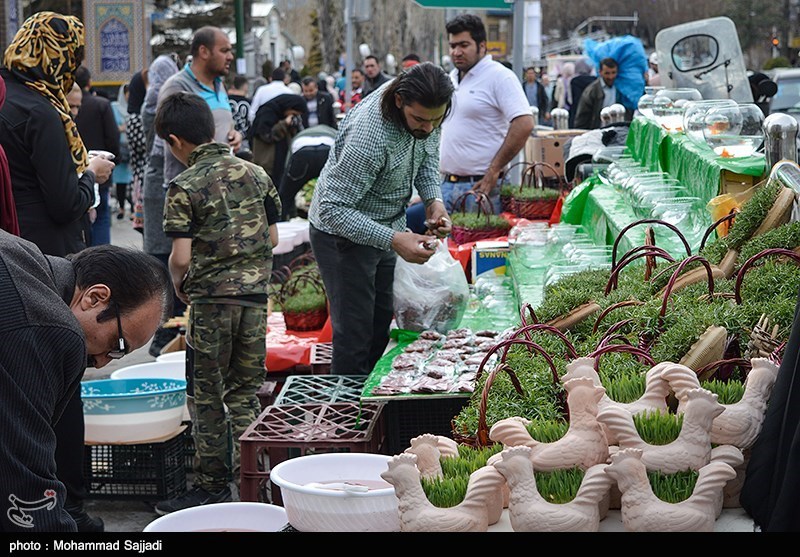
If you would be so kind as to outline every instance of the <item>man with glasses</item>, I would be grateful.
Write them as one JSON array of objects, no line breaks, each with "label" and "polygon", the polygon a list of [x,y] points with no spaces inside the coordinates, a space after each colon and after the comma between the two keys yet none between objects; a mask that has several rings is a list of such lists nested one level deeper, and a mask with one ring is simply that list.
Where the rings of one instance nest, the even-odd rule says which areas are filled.
[{"label": "man with glasses", "polygon": [[[0,421],[3,433],[0,437],[0,532],[66,532],[88,527],[80,520],[98,521],[87,516],[80,501],[80,510],[68,497],[61,470],[56,478],[56,426],[68,406],[74,403],[77,390],[86,367],[99,368],[145,345],[170,312],[171,284],[167,271],[157,259],[138,250],[106,245],[89,248],[67,258],[45,255],[32,243],[0,230],[0,394]],[[71,456],[80,473],[82,469],[83,433],[81,429],[81,444]]]}]

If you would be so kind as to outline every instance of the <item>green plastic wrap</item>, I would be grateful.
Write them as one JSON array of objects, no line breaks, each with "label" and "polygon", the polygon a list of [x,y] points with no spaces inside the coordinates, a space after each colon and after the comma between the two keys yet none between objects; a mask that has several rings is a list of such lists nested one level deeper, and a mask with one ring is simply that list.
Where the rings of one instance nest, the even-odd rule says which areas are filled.
[{"label": "green plastic wrap", "polygon": [[634,159],[638,161],[650,171],[656,171],[660,170],[660,157],[659,152],[661,143],[668,134],[654,122],[638,115],[630,124],[629,130],[626,140],[626,149],[630,152]]}]

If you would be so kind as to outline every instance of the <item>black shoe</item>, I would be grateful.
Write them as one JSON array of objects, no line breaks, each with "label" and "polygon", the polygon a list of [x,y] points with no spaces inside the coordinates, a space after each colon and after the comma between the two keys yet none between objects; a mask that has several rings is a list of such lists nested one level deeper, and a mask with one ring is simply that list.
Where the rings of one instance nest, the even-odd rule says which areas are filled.
[{"label": "black shoe", "polygon": [[161,350],[178,335],[178,328],[167,328],[159,327],[156,332],[148,350],[149,354],[153,357],[157,357],[161,354]]},{"label": "black shoe", "polygon": [[232,500],[231,489],[227,486],[218,492],[210,492],[200,487],[195,487],[183,494],[174,498],[157,503],[155,507],[155,512],[160,515],[165,515],[177,511],[207,504],[227,502]]},{"label": "black shoe", "polygon": [[102,519],[97,517],[92,517],[86,513],[81,502],[81,504],[74,506],[65,508],[75,522],[79,532],[104,532],[104,523]]}]

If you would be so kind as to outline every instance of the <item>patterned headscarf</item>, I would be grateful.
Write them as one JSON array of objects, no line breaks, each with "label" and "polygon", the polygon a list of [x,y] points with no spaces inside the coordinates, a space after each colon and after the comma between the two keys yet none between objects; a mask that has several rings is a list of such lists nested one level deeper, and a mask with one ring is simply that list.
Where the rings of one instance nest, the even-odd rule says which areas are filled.
[{"label": "patterned headscarf", "polygon": [[150,114],[155,114],[157,106],[159,92],[164,83],[173,75],[178,73],[179,69],[173,58],[169,55],[163,54],[157,57],[150,66],[148,72],[148,85],[145,98],[144,110]]},{"label": "patterned headscarf", "polygon": [[88,166],[87,152],[76,126],[71,117],[66,95],[72,89],[74,82],[73,74],[82,62],[84,47],[84,26],[78,18],[45,11],[37,13],[26,20],[15,35],[14,39],[5,51],[4,60],[5,67],[28,88],[44,96],[58,112],[63,124],[72,159],[76,166],[78,172],[83,172]]}]

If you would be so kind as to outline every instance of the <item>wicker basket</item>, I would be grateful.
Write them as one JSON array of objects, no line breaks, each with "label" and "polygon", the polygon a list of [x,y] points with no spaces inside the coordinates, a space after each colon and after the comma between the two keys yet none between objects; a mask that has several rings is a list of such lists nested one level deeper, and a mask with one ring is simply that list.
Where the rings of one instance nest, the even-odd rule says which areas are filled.
[{"label": "wicker basket", "polygon": [[328,311],[327,306],[306,311],[298,312],[288,311],[285,307],[285,301],[300,290],[303,285],[311,285],[314,289],[323,294],[326,293],[317,269],[307,271],[293,273],[284,283],[280,292],[280,296],[283,308],[283,318],[288,330],[297,331],[310,331],[322,329],[328,317]]},{"label": "wicker basket", "polygon": [[485,214],[487,224],[485,228],[475,229],[468,228],[459,225],[453,224],[451,234],[452,240],[457,244],[464,244],[506,235],[509,228],[492,227],[490,218],[493,214],[492,206],[491,202],[487,196],[481,192],[469,191],[457,198],[454,205],[462,214],[466,214],[465,206],[467,199],[471,196],[475,198],[477,202],[477,215]]},{"label": "wicker basket", "polygon": [[[537,162],[527,168],[521,181],[520,192],[527,186],[531,188],[537,187],[543,191],[554,186],[558,189],[559,195],[546,199],[521,199],[515,196],[511,203],[511,212],[517,217],[532,220],[546,220],[550,218],[557,205],[559,198],[565,196],[565,181],[563,176],[558,174],[552,166],[544,162]],[[553,176],[544,176],[545,169],[552,171]]]}]

